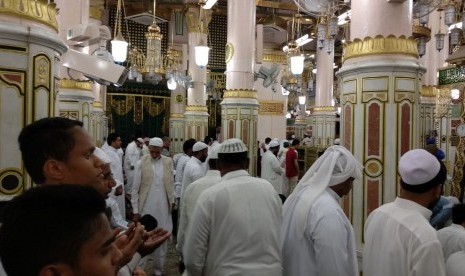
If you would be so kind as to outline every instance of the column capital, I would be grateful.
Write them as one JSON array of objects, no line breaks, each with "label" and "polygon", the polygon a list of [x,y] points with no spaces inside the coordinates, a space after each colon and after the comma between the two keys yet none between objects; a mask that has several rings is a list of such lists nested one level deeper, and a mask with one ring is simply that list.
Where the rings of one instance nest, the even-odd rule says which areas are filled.
[{"label": "column capital", "polygon": [[188,32],[191,33],[202,33],[203,29],[205,34],[207,29],[208,31],[208,26],[211,20],[212,15],[212,11],[210,10],[204,10],[205,17],[206,19],[203,26],[200,26],[199,21],[200,8],[198,4],[194,4],[190,3],[192,4],[188,4],[184,14],[186,23],[188,28]]},{"label": "column capital", "polygon": [[257,92],[256,90],[242,89],[235,89],[231,90],[224,90],[223,98],[250,98],[257,99]]},{"label": "column capital", "polygon": [[194,105],[189,105],[191,106],[186,106],[185,110],[186,112],[190,111],[199,112],[208,112],[208,110],[206,106]]},{"label": "column capital", "polygon": [[48,1],[38,1],[28,0],[24,1],[18,0],[14,0],[10,1],[2,1],[2,5],[0,5],[0,15],[6,15],[16,17],[23,19],[40,23],[53,29],[58,32],[58,23],[56,18],[57,12],[56,3],[52,2],[48,4]]},{"label": "column capital", "polygon": [[396,37],[392,35],[385,37],[379,35],[374,38],[367,37],[362,40],[358,39],[347,43],[344,47],[344,61],[354,58],[366,56],[377,55],[385,55],[390,54],[411,56],[416,58],[420,57],[418,56],[417,41],[412,38],[407,38],[404,36]]}]

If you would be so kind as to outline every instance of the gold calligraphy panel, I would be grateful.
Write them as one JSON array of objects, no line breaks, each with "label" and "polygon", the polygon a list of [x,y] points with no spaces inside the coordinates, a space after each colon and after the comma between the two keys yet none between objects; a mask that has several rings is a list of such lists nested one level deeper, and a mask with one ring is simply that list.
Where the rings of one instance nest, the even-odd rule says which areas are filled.
[{"label": "gold calligraphy panel", "polygon": [[264,100],[260,100],[259,103],[259,112],[258,110],[259,115],[272,115],[279,116],[284,115],[284,102],[282,101]]}]

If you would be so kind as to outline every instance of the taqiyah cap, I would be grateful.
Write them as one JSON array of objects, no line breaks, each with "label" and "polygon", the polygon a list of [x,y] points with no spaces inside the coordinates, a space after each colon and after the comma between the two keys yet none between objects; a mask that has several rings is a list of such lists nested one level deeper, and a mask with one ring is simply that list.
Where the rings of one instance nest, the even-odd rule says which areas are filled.
[{"label": "taqiyah cap", "polygon": [[139,137],[138,139],[137,137],[137,141],[141,143],[144,143],[144,139],[143,139]]},{"label": "taqiyah cap", "polygon": [[218,153],[221,147],[221,144],[216,144],[213,146],[211,146],[208,152],[208,158],[211,159],[218,159]]},{"label": "taqiyah cap", "polygon": [[202,150],[208,147],[208,145],[204,143],[199,141],[200,142],[196,142],[193,147],[193,149],[192,147],[193,152],[197,152]]},{"label": "taqiyah cap", "polygon": [[269,148],[276,147],[278,147],[280,144],[278,140],[272,140],[269,144]]},{"label": "taqiyah cap", "polygon": [[423,149],[415,149],[407,152],[400,158],[399,163],[398,170],[401,177],[405,184],[412,185],[419,185],[424,184],[436,177],[440,170],[440,164],[436,157],[427,151]]},{"label": "taqiyah cap", "polygon": [[225,154],[232,153],[236,153],[247,152],[247,148],[244,143],[240,139],[236,138],[230,138],[232,139],[225,140],[221,145],[221,147],[218,153]]},{"label": "taqiyah cap", "polygon": [[340,145],[340,139],[338,138],[336,138],[333,142],[334,145]]},{"label": "taqiyah cap", "polygon": [[161,146],[163,146],[163,142],[161,138],[157,137],[153,137],[155,138],[151,138],[149,142],[149,146],[163,147]]},{"label": "taqiyah cap", "polygon": [[112,162],[111,158],[109,157],[107,153],[106,153],[100,148],[96,147],[93,154],[96,156],[106,164],[108,164]]}]

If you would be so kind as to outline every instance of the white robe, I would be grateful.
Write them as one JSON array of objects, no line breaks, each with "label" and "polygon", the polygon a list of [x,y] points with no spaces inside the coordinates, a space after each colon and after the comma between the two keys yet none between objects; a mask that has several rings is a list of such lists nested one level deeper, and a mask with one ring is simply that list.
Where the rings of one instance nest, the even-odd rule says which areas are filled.
[{"label": "white robe", "polygon": [[[157,160],[151,159],[153,174],[153,180],[144,205],[141,207],[138,201],[139,196],[134,196],[140,188],[142,175],[141,174],[141,165],[139,161],[137,165],[134,175],[133,192],[132,202],[133,202],[134,213],[138,213],[142,216],[146,214],[152,215],[158,221],[158,226],[170,232],[172,231],[173,227],[171,216],[171,211],[169,207],[166,190],[163,182],[164,170],[161,158],[155,159]],[[160,275],[164,265],[167,251],[169,243],[165,242],[152,253],[142,259],[140,266],[143,267],[148,263],[154,263],[155,275]]]},{"label": "white robe", "polygon": [[[358,267],[354,234],[353,228],[340,206],[338,201],[340,198],[332,189],[327,188],[316,200],[313,204],[309,213],[308,222],[303,238],[299,239],[296,233],[296,225],[294,214],[295,207],[298,200],[296,200],[284,217],[281,232],[283,247],[282,251],[283,255],[283,275],[290,276],[319,275],[324,276],[329,275],[346,276],[354,276],[359,274]],[[304,198],[299,198],[299,200],[307,200]]]},{"label": "white robe", "polygon": [[124,170],[126,177],[127,182],[126,187],[125,186],[126,191],[132,191],[132,185],[134,177],[134,172],[137,161],[139,160],[141,155],[141,151],[139,147],[137,145],[135,141],[132,142],[127,145],[124,158]]},{"label": "white robe", "polygon": [[183,153],[182,156],[180,156],[176,162],[176,169],[174,185],[174,197],[176,198],[180,198],[182,193],[182,181],[184,173],[185,167],[190,158],[187,154]]},{"label": "white robe", "polygon": [[282,203],[278,195],[267,181],[252,177],[244,170],[230,172],[223,176],[221,182],[205,191],[199,198],[187,230],[183,252],[186,268],[190,276],[248,275],[261,276],[281,276],[282,272],[279,231],[281,220]]},{"label": "white robe", "polygon": [[263,154],[261,164],[261,178],[266,180],[272,184],[275,190],[278,194],[282,194],[282,180],[281,176],[284,171],[280,164],[278,159],[272,152],[268,150]]},{"label": "white robe", "polygon": [[[124,183],[123,169],[122,164],[122,160],[119,154],[119,150],[122,150],[120,149],[116,149],[111,146],[107,146],[104,150],[110,158],[111,160],[110,167],[113,174],[113,176],[115,180],[121,182],[119,183]],[[117,202],[120,209],[121,214],[122,214],[124,218],[126,216],[125,201],[125,196],[123,196],[124,195],[126,194],[124,185],[122,185],[123,189],[123,192],[122,196],[116,196],[114,196],[112,192],[109,196],[113,197]]]},{"label": "white robe", "polygon": [[204,176],[206,174],[205,167],[202,166],[203,163],[198,159],[196,157],[192,156],[186,164],[183,172],[181,197],[184,192],[189,185],[190,184]]},{"label": "white robe", "polygon": [[[439,241],[441,242],[445,260],[447,260],[450,255],[456,252],[461,251],[465,251],[465,228],[461,225],[455,224],[450,225],[450,226],[443,228],[437,232]],[[465,270],[464,273],[465,276]]]},{"label": "white robe", "polygon": [[435,230],[429,223],[429,219],[432,213],[430,210],[412,201],[397,197],[395,201],[384,205],[374,210],[367,219],[365,226],[365,244],[363,254],[363,276],[440,276],[445,275],[445,268],[443,252]]},{"label": "white robe", "polygon": [[[120,212],[119,207],[117,202],[114,198],[110,197],[106,199],[106,203],[107,207],[111,209],[112,214],[111,218],[110,223],[113,228],[121,228],[124,230],[128,228],[128,223],[122,216]],[[119,195],[122,196],[124,195]]]},{"label": "white robe", "polygon": [[461,276],[465,275],[465,251],[461,251],[453,254],[448,258],[445,267],[446,265],[446,275],[449,276]]},{"label": "white robe", "polygon": [[195,206],[199,197],[204,191],[213,186],[221,181],[221,176],[219,170],[209,170],[205,176],[192,183],[186,190],[183,196],[181,204],[181,208],[179,225],[177,235],[177,250],[181,253],[184,243],[185,233],[192,216]]}]

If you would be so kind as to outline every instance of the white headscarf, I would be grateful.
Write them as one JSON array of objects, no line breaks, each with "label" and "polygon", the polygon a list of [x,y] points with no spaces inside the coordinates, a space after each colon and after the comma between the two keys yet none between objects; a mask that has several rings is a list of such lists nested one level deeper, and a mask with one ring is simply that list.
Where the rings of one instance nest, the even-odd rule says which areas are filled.
[{"label": "white headscarf", "polygon": [[285,202],[283,208],[283,216],[294,216],[297,224],[297,234],[299,238],[302,238],[308,223],[308,218],[311,207],[327,187],[342,183],[351,177],[358,179],[362,177],[362,166],[348,150],[342,146],[335,145],[328,148],[322,156],[316,160],[314,164],[307,171],[296,187],[293,192]]}]

